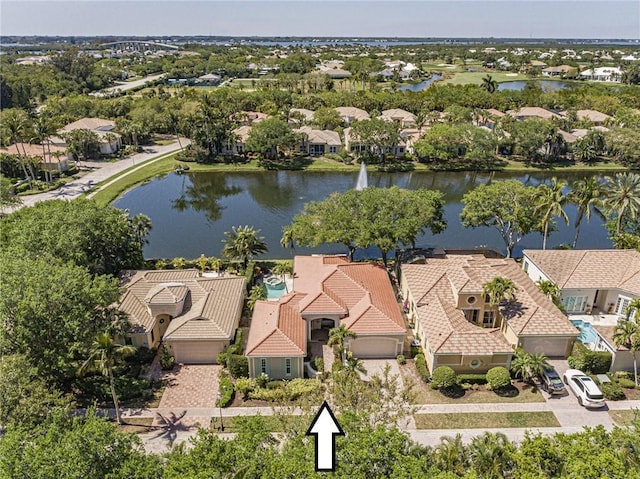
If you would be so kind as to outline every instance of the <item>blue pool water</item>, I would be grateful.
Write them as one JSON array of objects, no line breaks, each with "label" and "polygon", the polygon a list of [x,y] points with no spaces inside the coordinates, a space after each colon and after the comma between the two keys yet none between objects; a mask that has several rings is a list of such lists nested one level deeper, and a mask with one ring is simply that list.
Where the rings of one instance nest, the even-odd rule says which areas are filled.
[{"label": "blue pool water", "polygon": [[583,343],[596,343],[597,334],[593,327],[592,327],[591,323],[580,320],[571,320],[572,324],[580,330],[580,334],[578,340]]},{"label": "blue pool water", "polygon": [[286,293],[285,283],[283,282],[272,284],[271,285],[269,281],[265,281],[264,284],[267,291],[267,300],[277,300]]}]

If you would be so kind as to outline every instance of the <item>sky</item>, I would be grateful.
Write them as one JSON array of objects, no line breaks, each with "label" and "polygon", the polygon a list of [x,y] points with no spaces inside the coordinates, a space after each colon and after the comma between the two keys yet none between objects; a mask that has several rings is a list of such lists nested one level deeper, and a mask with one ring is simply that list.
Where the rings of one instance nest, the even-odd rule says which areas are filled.
[{"label": "sky", "polygon": [[70,1],[48,0],[0,0],[0,35],[95,36],[117,35],[124,36],[202,35],[215,36],[277,36],[374,37],[470,37],[640,39],[640,0],[446,0],[352,0],[348,1],[326,0],[238,0],[230,1],[202,0],[198,1],[184,0],[161,1],[155,0],[82,0]]}]

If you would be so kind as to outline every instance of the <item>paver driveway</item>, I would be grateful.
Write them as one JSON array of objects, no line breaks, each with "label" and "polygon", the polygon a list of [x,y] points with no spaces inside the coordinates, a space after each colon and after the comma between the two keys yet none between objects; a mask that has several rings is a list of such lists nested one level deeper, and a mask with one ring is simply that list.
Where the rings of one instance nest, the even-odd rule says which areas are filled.
[{"label": "paver driveway", "polygon": [[214,408],[218,391],[219,373],[223,367],[219,365],[180,365],[163,377],[168,380],[168,384],[162,397],[160,402],[159,409],[171,409],[210,408]]}]

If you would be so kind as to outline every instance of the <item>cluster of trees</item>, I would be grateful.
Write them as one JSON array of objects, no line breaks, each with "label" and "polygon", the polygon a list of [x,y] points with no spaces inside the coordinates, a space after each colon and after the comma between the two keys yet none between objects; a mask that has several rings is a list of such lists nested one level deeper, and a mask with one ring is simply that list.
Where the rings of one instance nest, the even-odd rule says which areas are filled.
[{"label": "cluster of trees", "polygon": [[[192,441],[191,447],[178,446],[161,456],[145,454],[140,439],[134,435],[118,432],[112,424],[91,414],[84,418],[70,418],[57,413],[51,420],[32,428],[10,426],[0,440],[0,473],[5,477],[52,477],[56,476],[104,478],[123,477],[137,479],[205,477],[284,478],[319,478],[324,476],[314,470],[314,439],[304,436],[312,416],[303,415],[293,421],[256,417],[235,419],[236,436],[232,438],[222,438],[213,431],[201,429]],[[411,440],[408,434],[395,427],[371,423],[360,406],[369,401],[353,402],[356,412],[339,414],[338,418],[346,436],[336,439],[336,478],[359,477],[405,479],[417,477],[510,479],[548,477],[594,479],[604,477],[624,479],[640,476],[640,424],[615,428],[609,432],[600,426],[569,434],[546,435],[530,433],[518,444],[509,441],[504,434],[484,432],[465,444],[460,435],[443,437],[438,446],[426,447]],[[274,423],[282,423],[284,430],[276,440],[268,428]],[[371,387],[367,399],[375,400],[376,391]]]},{"label": "cluster of trees", "polygon": [[293,246],[295,242],[301,245],[314,247],[324,243],[337,243],[345,245],[352,259],[357,248],[368,248],[373,246],[379,249],[386,265],[388,253],[401,245],[414,246],[418,236],[429,229],[433,235],[443,231],[446,225],[443,219],[444,202],[442,193],[425,189],[409,190],[392,187],[387,189],[379,188],[367,188],[363,190],[351,190],[343,194],[334,193],[324,200],[306,204],[303,211],[294,217],[292,224],[283,229],[282,245]]},{"label": "cluster of trees", "polygon": [[[128,212],[109,207],[100,207],[90,200],[79,199],[71,202],[55,200],[39,203],[33,207],[20,209],[2,220],[0,263],[0,347],[4,363],[17,375],[22,374],[26,390],[33,388],[44,398],[42,406],[58,400],[57,390],[67,391],[81,364],[97,350],[94,342],[100,333],[107,333],[110,337],[127,332],[128,320],[114,308],[122,293],[115,275],[123,270],[139,268],[143,262],[142,247],[151,225],[149,219],[143,215],[129,217]],[[26,417],[29,410],[21,401],[29,401],[29,397],[9,396],[14,400],[0,404],[0,423],[7,424],[7,418]]]},{"label": "cluster of trees", "polygon": [[568,186],[566,182],[553,179],[550,183],[537,186],[526,186],[514,180],[496,182],[479,186],[464,195],[462,201],[464,205],[461,215],[462,224],[466,227],[488,226],[498,230],[504,242],[509,257],[525,235],[537,231],[543,235],[543,248],[546,248],[547,240],[558,219],[570,223],[563,206],[570,202],[577,206],[577,213],[574,223],[576,234],[572,246],[576,246],[582,223],[585,219],[589,220],[592,214],[597,214],[608,219],[607,228],[616,247],[638,248],[640,244],[640,232],[638,219],[640,214],[640,175],[633,173],[618,173],[611,177],[606,177],[602,182],[595,178],[586,178],[571,185],[571,192],[564,193]]}]

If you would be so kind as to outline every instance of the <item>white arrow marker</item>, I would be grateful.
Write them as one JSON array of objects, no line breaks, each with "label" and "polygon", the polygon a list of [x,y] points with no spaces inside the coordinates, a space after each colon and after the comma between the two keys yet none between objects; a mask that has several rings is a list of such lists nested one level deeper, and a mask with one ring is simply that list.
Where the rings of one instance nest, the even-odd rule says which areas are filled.
[{"label": "white arrow marker", "polygon": [[315,436],[315,472],[335,472],[336,452],[335,436],[338,435],[344,436],[344,432],[340,426],[329,406],[325,400],[311,424],[306,434]]}]

